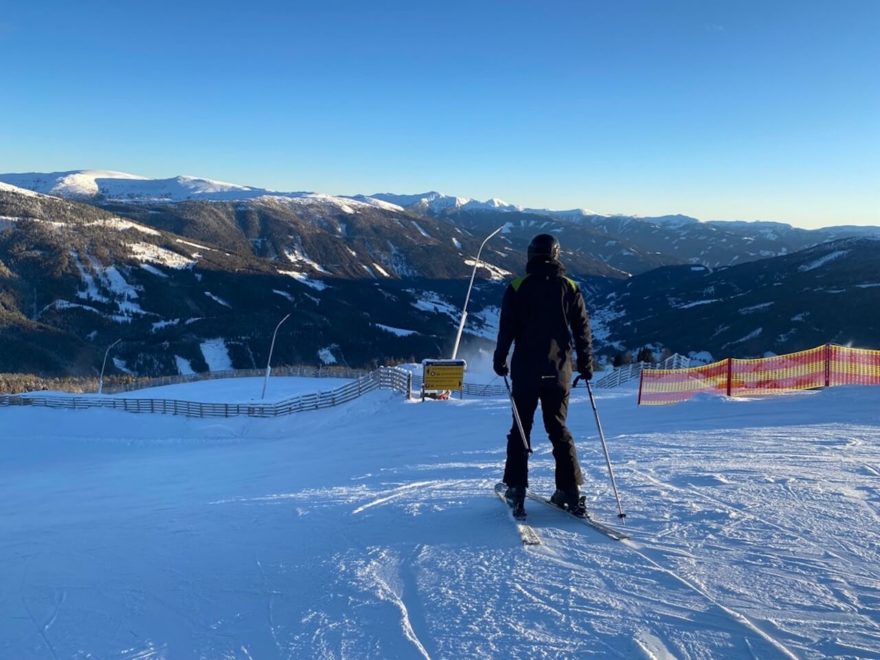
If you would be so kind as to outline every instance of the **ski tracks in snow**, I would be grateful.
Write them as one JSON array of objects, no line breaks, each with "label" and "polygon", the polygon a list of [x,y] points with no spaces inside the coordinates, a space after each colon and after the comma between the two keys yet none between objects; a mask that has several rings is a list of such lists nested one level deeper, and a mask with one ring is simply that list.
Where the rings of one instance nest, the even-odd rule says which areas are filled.
[{"label": "ski tracks in snow", "polygon": [[38,621],[27,601],[25,595],[21,593],[21,602],[26,612],[51,655],[57,660],[58,656],[54,646],[50,640],[48,634],[49,630],[57,618],[58,612],[66,597],[64,592],[56,593],[53,610],[49,615],[47,620],[42,623]]},{"label": "ski tracks in snow", "polygon": [[365,510],[391,502],[412,494],[412,491],[420,489],[427,491],[447,487],[457,482],[451,481],[421,481],[402,485],[373,500],[354,509],[352,513],[356,515],[361,513]]},{"label": "ski tracks in snow", "polygon": [[[760,628],[745,615],[721,603],[710,595],[704,587],[680,575],[651,556],[650,550],[642,543],[633,540],[611,541],[585,526],[563,542],[558,540],[533,549],[533,553],[570,572],[595,579],[600,573],[594,564],[597,552],[590,544],[597,544],[614,554],[615,543],[620,549],[615,557],[605,557],[602,562],[607,576],[596,591],[619,596],[608,604],[612,610],[645,609],[663,613],[665,617],[687,619],[696,610],[715,610],[717,624],[732,640],[741,637],[744,643],[754,644],[755,638],[764,642],[763,651],[771,650],[781,657],[794,658],[798,657],[780,641]],[[648,658],[671,658],[675,656],[656,635],[644,629],[631,631],[633,644]],[[674,593],[679,590],[674,584],[682,586],[697,596],[702,605]],[[649,577],[652,573],[671,578],[671,582]],[[639,558],[634,563],[621,556],[626,554]],[[743,634],[737,635],[730,624],[742,628]],[[705,651],[714,656],[720,650],[710,651],[706,646]],[[586,535],[585,539],[578,538],[578,534]]]},{"label": "ski tracks in snow", "polygon": [[[455,514],[456,522],[487,506],[497,532],[515,538],[514,529],[492,492],[493,478],[480,479],[434,479],[371,485],[361,480],[353,492],[338,488],[310,492],[311,505],[320,507],[333,501],[348,509],[359,530],[375,541],[366,551],[348,550],[336,560],[343,568],[338,579],[357,587],[356,616],[337,621],[337,635],[323,638],[320,648],[344,650],[347,641],[359,637],[365,621],[396,619],[402,642],[418,657],[461,653],[495,657],[511,655],[540,656],[547,648],[560,655],[578,653],[580,648],[601,647],[604,655],[642,654],[650,658],[672,657],[684,653],[704,657],[750,649],[759,654],[796,657],[787,645],[755,623],[750,616],[712,593],[710,587],[679,571],[669,556],[699,562],[699,545],[689,544],[676,548],[652,545],[647,535],[638,533],[638,541],[612,541],[574,519],[532,506],[529,521],[542,537],[544,544],[524,551],[515,547],[483,557],[466,557],[468,542],[457,541],[462,532],[452,533],[450,511],[468,503]],[[384,545],[380,529],[388,523],[397,527],[399,540],[402,523],[412,530],[413,546]],[[610,623],[611,621],[655,619],[656,629]],[[695,619],[696,612],[713,623],[708,629],[679,623]],[[315,610],[312,614],[329,623],[337,614]],[[387,638],[374,651],[387,655],[389,648]],[[443,546],[464,547],[464,557]],[[539,625],[523,627],[518,619],[524,618]],[[671,484],[661,484],[672,492],[685,490]],[[553,594],[559,590],[570,595],[563,601]],[[485,610],[486,615],[474,621],[474,611]],[[479,471],[491,474],[496,468],[487,466]],[[387,603],[392,610],[377,609],[379,603]],[[643,482],[652,483],[650,475],[643,475]],[[420,515],[426,507],[430,515]]]},{"label": "ski tracks in snow", "polygon": [[[852,436],[863,436],[863,429],[834,428],[798,429],[804,441],[789,429],[762,429],[749,446],[741,449],[710,433],[663,439],[665,444],[678,446],[673,460],[655,464],[650,471],[636,469],[637,459],[619,469],[622,481],[637,485],[630,489],[630,502],[645,520],[639,539],[646,554],[722,606],[744,616],[772,639],[784,639],[785,648],[808,656],[863,655],[867,648],[880,649],[880,570],[880,541],[873,502],[879,493],[864,467],[877,457],[876,442],[851,442]],[[704,457],[716,443],[725,447],[724,456]],[[657,445],[645,436],[629,439],[639,446]]]},{"label": "ski tracks in snow", "polygon": [[389,602],[399,610],[401,619],[400,623],[404,636],[415,648],[422,657],[429,659],[430,655],[414,630],[409,609],[404,599],[404,588],[402,574],[401,560],[386,549],[375,549],[370,552],[371,558],[360,565],[357,571],[357,575],[361,582],[374,590],[379,599]]},{"label": "ski tracks in snow", "polygon": [[284,647],[278,636],[278,626],[276,625],[274,611],[274,599],[280,593],[271,588],[261,561],[257,558],[256,563],[263,584],[263,588],[267,601],[266,605],[267,621],[269,632],[280,657],[291,657]]}]

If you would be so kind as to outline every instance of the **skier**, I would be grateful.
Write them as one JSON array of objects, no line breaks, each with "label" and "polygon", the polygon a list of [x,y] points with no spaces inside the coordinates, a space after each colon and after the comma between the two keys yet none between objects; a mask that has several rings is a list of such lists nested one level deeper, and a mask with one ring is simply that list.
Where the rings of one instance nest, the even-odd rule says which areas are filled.
[{"label": "skier", "polygon": [[[560,244],[553,235],[541,234],[534,237],[528,247],[526,275],[511,281],[503,296],[498,337],[493,359],[493,370],[500,376],[512,375],[512,399],[520,418],[527,441],[521,438],[515,418],[507,440],[507,455],[503,480],[507,487],[505,495],[516,517],[525,517],[524,502],[528,480],[528,442],[536,408],[540,400],[544,426],[553,447],[556,491],[550,499],[553,503],[581,517],[587,515],[579,490],[583,477],[577,458],[574,440],[566,425],[572,374],[572,342],[576,353],[576,369],[588,381],[592,376],[592,349],[589,319],[583,297],[577,284],[566,276],[560,260]],[[507,357],[512,343],[514,347],[510,369],[507,365]]]}]

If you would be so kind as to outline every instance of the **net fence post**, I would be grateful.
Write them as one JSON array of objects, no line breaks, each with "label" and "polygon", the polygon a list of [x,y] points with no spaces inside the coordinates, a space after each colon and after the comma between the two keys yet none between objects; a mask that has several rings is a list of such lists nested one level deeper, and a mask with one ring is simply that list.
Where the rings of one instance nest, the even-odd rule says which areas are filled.
[{"label": "net fence post", "polygon": [[732,395],[733,358],[728,358],[727,371],[726,396],[731,397]]},{"label": "net fence post", "polygon": [[824,385],[827,389],[831,384],[831,356],[832,350],[831,343],[826,343],[824,353],[824,365],[825,369],[824,380]]}]

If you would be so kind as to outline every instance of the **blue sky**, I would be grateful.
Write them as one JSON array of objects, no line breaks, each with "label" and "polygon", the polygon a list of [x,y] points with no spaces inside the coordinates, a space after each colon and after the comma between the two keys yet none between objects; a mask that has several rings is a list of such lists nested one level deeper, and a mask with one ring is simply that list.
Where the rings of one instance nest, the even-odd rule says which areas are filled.
[{"label": "blue sky", "polygon": [[880,222],[880,2],[873,0],[800,1],[698,0],[447,1],[191,2],[67,1],[7,0],[0,16],[3,99],[0,103],[0,171],[50,171],[88,168],[115,169],[155,177],[189,174],[282,190],[313,190],[339,194],[437,191],[482,199],[498,197],[520,205],[653,215],[682,212],[703,219],[773,219],[807,227]]}]

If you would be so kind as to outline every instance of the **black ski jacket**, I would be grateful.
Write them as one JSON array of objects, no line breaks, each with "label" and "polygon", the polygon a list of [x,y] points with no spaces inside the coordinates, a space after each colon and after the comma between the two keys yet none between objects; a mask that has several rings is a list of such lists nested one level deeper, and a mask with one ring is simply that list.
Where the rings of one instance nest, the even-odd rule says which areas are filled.
[{"label": "black ski jacket", "polygon": [[536,257],[527,264],[526,275],[511,281],[503,297],[494,363],[499,364],[505,362],[512,343],[514,348],[511,364],[511,377],[516,385],[526,387],[557,383],[568,389],[572,378],[572,346],[576,350],[579,372],[589,368],[592,362],[592,349],[589,319],[583,297],[576,282],[566,277],[563,265],[546,257]]}]

